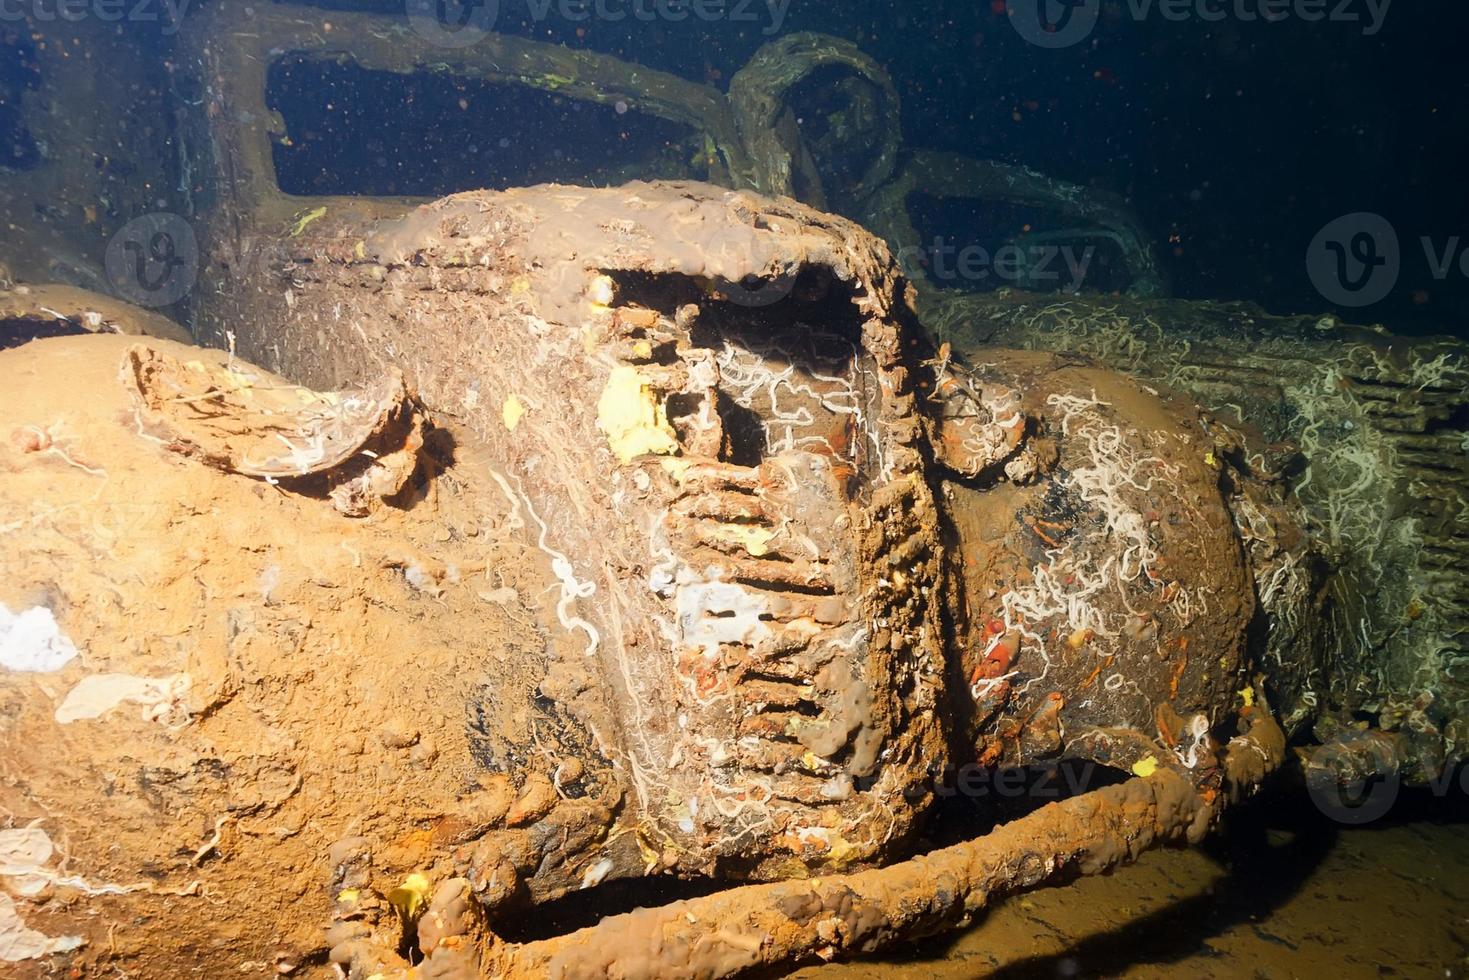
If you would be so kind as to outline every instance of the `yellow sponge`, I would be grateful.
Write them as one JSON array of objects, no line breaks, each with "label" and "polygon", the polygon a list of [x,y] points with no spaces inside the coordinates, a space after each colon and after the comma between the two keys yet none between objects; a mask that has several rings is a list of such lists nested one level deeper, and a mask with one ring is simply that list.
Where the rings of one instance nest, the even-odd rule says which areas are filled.
[{"label": "yellow sponge", "polygon": [[599,401],[598,424],[608,439],[609,446],[621,462],[625,464],[642,455],[677,455],[680,448],[663,408],[646,378],[635,367],[620,365],[613,370]]}]

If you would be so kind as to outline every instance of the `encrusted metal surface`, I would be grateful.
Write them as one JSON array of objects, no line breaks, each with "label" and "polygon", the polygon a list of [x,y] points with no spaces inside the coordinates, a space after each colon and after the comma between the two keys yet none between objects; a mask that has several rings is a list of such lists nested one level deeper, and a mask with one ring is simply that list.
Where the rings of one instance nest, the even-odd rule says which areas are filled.
[{"label": "encrusted metal surface", "polygon": [[[239,352],[315,385],[395,363],[426,402],[462,420],[482,441],[506,496],[562,584],[552,626],[562,662],[541,690],[579,718],[618,767],[645,819],[656,863],[767,876],[873,859],[905,838],[928,795],[922,777],[945,753],[937,702],[944,664],[936,588],[941,573],[934,503],[923,473],[924,435],[903,349],[902,297],[880,244],[854,226],[796,205],[698,185],[636,185],[610,192],[560,188],[459,195],[360,231],[321,221],[311,236],[281,244],[272,273],[211,306],[207,334],[232,329]],[[259,287],[272,279],[281,287],[262,317]]]},{"label": "encrusted metal surface", "polygon": [[[958,586],[952,597],[959,693],[981,764],[1020,767],[1063,755],[1118,763],[1117,732],[1135,733],[1192,769],[1203,762],[1195,745],[1238,701],[1237,692],[1249,686],[1249,636],[1256,604],[1222,482],[1226,466],[1211,434],[1189,402],[1164,400],[1129,379],[1073,358],[989,349],[972,369],[941,363],[936,394],[944,409],[937,423],[952,479],[943,484],[944,511],[954,530]],[[955,402],[973,407],[955,418]]]},{"label": "encrusted metal surface", "polygon": [[[926,326],[963,331],[965,342],[1082,352],[1136,376],[1186,392],[1210,409],[1216,425],[1239,444],[1238,470],[1268,488],[1276,516],[1246,502],[1236,506],[1237,521],[1250,545],[1262,603],[1271,610],[1269,673],[1287,717],[1321,716],[1316,732],[1324,741],[1362,712],[1405,739],[1402,768],[1425,779],[1469,751],[1469,390],[1469,348],[1461,341],[1432,337],[1409,342],[1327,317],[1275,318],[1246,305],[1047,299],[1015,293],[1004,298],[933,301],[924,312]],[[1299,612],[1314,605],[1328,632],[1302,628]],[[1294,528],[1304,525],[1314,540],[1302,542]]]}]

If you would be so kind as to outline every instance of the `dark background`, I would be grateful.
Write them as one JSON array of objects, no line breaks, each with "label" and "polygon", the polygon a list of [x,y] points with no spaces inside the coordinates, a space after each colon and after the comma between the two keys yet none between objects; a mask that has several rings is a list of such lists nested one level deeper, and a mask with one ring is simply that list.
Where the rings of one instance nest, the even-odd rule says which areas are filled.
[{"label": "dark background", "polygon": [[[1345,213],[1371,210],[1389,219],[1401,242],[1402,275],[1388,299],[1368,308],[1338,311],[1351,322],[1382,322],[1402,331],[1469,333],[1469,279],[1457,268],[1437,280],[1419,240],[1428,235],[1438,252],[1454,242],[1469,248],[1469,198],[1464,181],[1469,92],[1463,48],[1469,10],[1457,0],[1394,0],[1379,34],[1364,37],[1364,23],[1170,21],[1157,13],[1136,21],[1124,0],[1080,0],[1102,4],[1101,21],[1086,42],[1057,51],[1032,47],[1012,29],[1002,0],[858,1],[790,0],[782,31],[817,30],[852,38],[892,72],[902,99],[906,144],[1023,164],[1062,179],[1119,192],[1130,200],[1155,238],[1179,297],[1248,299],[1281,313],[1329,311],[1306,275],[1306,248],[1321,226]],[[497,30],[610,53],[722,87],[767,39],[764,0],[754,3],[758,23],[685,22],[531,20],[527,0],[501,0]],[[378,107],[421,139],[427,165],[453,167],[463,158],[462,140],[425,119],[422,91],[417,104]],[[11,33],[0,69],[0,129],[19,89],[36,83],[13,25],[0,25]],[[404,0],[328,0],[315,6],[375,10],[402,16]],[[156,30],[139,30],[140,44],[155,46],[160,64],[170,63],[169,41]],[[9,163],[21,166],[37,149],[20,141],[4,148]],[[1351,0],[1346,9],[1368,19],[1364,0]],[[341,143],[325,147],[341,166]]]},{"label": "dark background", "polygon": [[[1085,43],[1055,51],[1031,47],[1010,26],[1002,1],[842,2],[791,1],[782,31],[818,30],[852,38],[890,70],[902,96],[906,143],[1027,165],[1056,177],[1119,192],[1129,198],[1159,242],[1180,297],[1255,300],[1276,313],[1329,310],[1306,276],[1304,252],[1325,223],[1348,212],[1371,211],[1384,215],[1397,230],[1403,255],[1400,283],[1384,303],[1342,313],[1349,321],[1381,321],[1404,330],[1469,333],[1469,283],[1458,269],[1436,280],[1418,239],[1428,235],[1439,252],[1457,235],[1469,249],[1469,58],[1464,57],[1469,10],[1449,0],[1395,0],[1375,37],[1363,36],[1370,12],[1359,0],[1348,6],[1363,22],[1169,22],[1156,14],[1136,22],[1124,0],[1103,1],[1101,21]],[[722,86],[766,39],[760,25],[560,23],[531,24],[522,0],[503,0],[498,29],[601,50]]]}]

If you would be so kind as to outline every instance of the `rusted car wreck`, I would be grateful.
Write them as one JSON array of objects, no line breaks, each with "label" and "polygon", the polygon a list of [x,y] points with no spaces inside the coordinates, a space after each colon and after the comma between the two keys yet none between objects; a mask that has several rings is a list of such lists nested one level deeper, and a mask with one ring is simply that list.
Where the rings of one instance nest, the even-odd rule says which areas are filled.
[{"label": "rusted car wreck", "polygon": [[[491,36],[464,53],[428,48],[390,19],[271,6],[247,21],[232,4],[185,28],[197,89],[183,126],[200,251],[198,283],[181,306],[191,330],[88,294],[35,255],[5,258],[27,285],[0,293],[9,334],[54,321],[127,336],[55,337],[0,351],[23,396],[0,407],[0,524],[8,541],[0,613],[28,629],[27,659],[0,670],[0,713],[15,751],[0,767],[0,872],[21,898],[0,906],[0,940],[25,970],[61,956],[78,969],[340,971],[354,977],[718,977],[864,953],[959,925],[1004,895],[1110,869],[1159,844],[1195,842],[1287,760],[1287,737],[1329,743],[1311,762],[1327,780],[1390,770],[1426,777],[1461,757],[1463,467],[1428,458],[1463,432],[1461,347],[1403,356],[1363,330],[1351,369],[1325,378],[1320,326],[1156,298],[1166,287],[1127,209],[1026,172],[976,163],[948,169],[944,193],[1045,201],[1114,245],[1129,296],[951,295],[897,258],[916,232],[901,211],[934,160],[870,138],[864,167],[840,167],[842,140],[898,131],[892,83],[853,46],[809,34],[783,40],[723,93],[607,59]],[[656,115],[695,131],[691,179],[470,191],[428,201],[282,191],[268,73],[293,59],[404,73],[447,72]],[[991,772],[1060,761],[1100,762],[1116,779],[949,848],[914,856],[936,795],[956,770]],[[636,880],[700,882],[692,896],[546,939],[524,925],[550,902]],[[804,135],[781,101],[818,66],[836,66],[852,129]],[[1243,319],[1292,354],[1284,384],[1221,368]],[[1354,547],[1403,518],[1430,529],[1433,549]],[[1363,474],[1414,504],[1363,512]],[[1357,425],[1327,427],[1323,401],[1351,396]]]},{"label": "rusted car wreck", "polygon": [[[214,843],[189,860],[201,895],[236,860],[260,868],[302,847],[322,861],[316,894],[296,898],[330,920],[332,955],[362,977],[410,967],[398,950],[475,975],[710,975],[869,948],[959,921],[994,895],[1128,858],[1144,843],[1201,835],[1224,804],[1280,762],[1284,743],[1261,698],[1245,708],[1236,693],[1251,685],[1252,579],[1195,410],[1159,400],[1123,377],[1041,355],[1009,354],[972,373],[925,344],[884,245],[856,226],[795,204],[687,183],[592,190],[565,188],[460,195],[371,226],[330,224],[279,245],[292,296],[280,322],[232,336],[233,352],[194,362],[188,348],[115,341],[121,377],[93,425],[121,428],[148,466],[258,488],[216,532],[230,538],[279,521],[306,551],[282,551],[278,530],[220,573],[263,583],[257,613],[221,602],[165,666],[182,687],[156,704],[138,737],[170,744],[174,790],[207,807],[208,770],[271,784],[272,800],[209,806],[217,837],[236,823],[294,829],[265,855]],[[357,563],[392,571],[373,602],[457,630],[488,615],[516,655],[455,652],[454,677],[415,681],[326,740],[266,691],[339,646],[317,608]],[[1019,766],[1070,755],[1147,775],[1037,813],[998,836],[852,879],[842,873],[901,857],[949,765]],[[547,943],[495,943],[494,923],[537,899],[650,873],[787,883],[719,893]],[[16,479],[53,464],[98,497],[97,515],[141,509],[166,553],[178,487],[157,473],[158,499],[108,475],[130,469],[77,422],[71,440],[31,450]],[[404,378],[350,394],[262,400],[283,385],[247,363],[256,357],[322,389],[348,378]],[[15,587],[81,611],[81,554],[70,573],[50,561]],[[117,757],[80,738],[63,766],[45,738],[52,775],[30,772],[31,789],[117,765]],[[411,821],[378,795],[392,759],[415,775]],[[116,630],[131,630],[153,589],[119,580]],[[16,695],[23,726],[79,724],[41,699]],[[68,637],[84,649],[114,648],[121,636],[60,616]],[[372,635],[331,655],[410,664],[418,651],[380,652]],[[341,664],[315,696],[353,705],[354,669]],[[286,740],[232,745],[243,715]],[[113,673],[154,678],[165,664],[142,652]],[[314,545],[318,520],[367,535]],[[75,841],[103,835],[76,813],[66,821]],[[152,786],[116,789],[146,809]],[[202,956],[206,926],[178,938]],[[230,591],[201,570],[205,595]]]}]

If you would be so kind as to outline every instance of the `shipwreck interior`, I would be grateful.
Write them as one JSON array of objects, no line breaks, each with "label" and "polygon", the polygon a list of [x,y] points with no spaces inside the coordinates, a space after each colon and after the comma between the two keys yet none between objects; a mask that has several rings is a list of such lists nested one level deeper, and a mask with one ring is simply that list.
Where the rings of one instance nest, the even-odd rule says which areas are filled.
[{"label": "shipwreck interior", "polygon": [[[0,20],[0,977],[282,976],[360,980],[750,977],[1461,976],[1469,962],[1469,421],[1469,292],[1453,273],[1463,196],[1433,157],[1469,105],[1460,85],[1439,98],[1362,80],[1391,60],[1441,77],[1450,56],[1406,13],[1364,36],[1104,15],[1087,43],[1062,44],[1070,20],[1035,33],[1024,1],[875,12],[858,5],[205,1],[126,12],[29,4]],[[1374,302],[1353,298],[1389,268],[1395,279]],[[1365,208],[1391,213],[1392,249]]]}]

